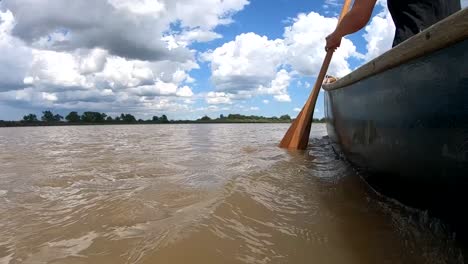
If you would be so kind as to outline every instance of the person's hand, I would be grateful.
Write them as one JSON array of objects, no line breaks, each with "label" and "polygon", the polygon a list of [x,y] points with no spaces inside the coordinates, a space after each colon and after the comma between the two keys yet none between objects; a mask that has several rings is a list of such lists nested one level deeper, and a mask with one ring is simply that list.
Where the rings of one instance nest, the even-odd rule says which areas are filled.
[{"label": "person's hand", "polygon": [[342,37],[337,35],[336,32],[333,32],[333,33],[326,37],[326,45],[325,49],[327,52],[331,50],[331,51],[335,51],[341,45],[341,41]]}]

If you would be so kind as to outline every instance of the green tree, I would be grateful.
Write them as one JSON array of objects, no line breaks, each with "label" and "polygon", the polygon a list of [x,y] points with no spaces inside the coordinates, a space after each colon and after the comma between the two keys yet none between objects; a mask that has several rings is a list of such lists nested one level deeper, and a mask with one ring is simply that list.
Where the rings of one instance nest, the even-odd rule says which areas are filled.
[{"label": "green tree", "polygon": [[161,123],[169,123],[169,121],[166,115],[162,115],[159,120]]},{"label": "green tree", "polygon": [[79,115],[76,111],[73,111],[69,113],[65,118],[68,122],[73,123],[79,122],[81,119]]},{"label": "green tree", "polygon": [[92,123],[99,123],[104,122],[106,116],[107,116],[106,114],[102,114],[98,112],[91,112],[87,111],[89,112],[84,112],[81,117],[81,119],[83,122]]},{"label": "green tree", "polygon": [[112,122],[113,120],[114,119],[110,116],[109,115],[106,119],[107,122]]},{"label": "green tree", "polygon": [[60,122],[63,118],[64,117],[58,114],[57,114],[55,115],[54,116],[54,121],[56,122]]},{"label": "green tree", "polygon": [[288,115],[283,115],[279,118],[282,120],[291,120],[291,117]]},{"label": "green tree", "polygon": [[220,119],[224,119],[225,117],[222,113],[219,118]]},{"label": "green tree", "polygon": [[204,116],[199,120],[204,121],[211,121],[211,118],[206,115]]},{"label": "green tree", "polygon": [[43,111],[43,116],[41,118],[42,121],[49,122],[53,122],[55,121],[55,117],[53,113],[51,111],[47,110],[48,111]]},{"label": "green tree", "polygon": [[133,115],[129,114],[124,114],[122,113],[120,117],[121,120],[126,123],[135,123],[137,120],[136,119]]},{"label": "green tree", "polygon": [[38,120],[36,115],[34,114],[27,114],[29,115],[25,115],[23,118],[23,121],[28,122],[37,122]]},{"label": "green tree", "polygon": [[157,116],[153,116],[152,119],[153,122],[159,122],[159,117]]}]

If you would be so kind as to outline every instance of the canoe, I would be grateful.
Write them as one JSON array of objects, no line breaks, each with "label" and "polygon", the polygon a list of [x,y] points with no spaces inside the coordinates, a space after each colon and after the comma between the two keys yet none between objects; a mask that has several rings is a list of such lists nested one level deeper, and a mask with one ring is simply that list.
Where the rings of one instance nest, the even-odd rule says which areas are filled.
[{"label": "canoe", "polygon": [[468,9],[465,8],[397,46],[344,77],[333,83],[324,85],[325,95],[325,115],[329,137],[333,145],[368,181],[376,189],[409,205],[424,208],[436,208],[436,212],[448,213],[446,201],[465,201],[468,184]]}]

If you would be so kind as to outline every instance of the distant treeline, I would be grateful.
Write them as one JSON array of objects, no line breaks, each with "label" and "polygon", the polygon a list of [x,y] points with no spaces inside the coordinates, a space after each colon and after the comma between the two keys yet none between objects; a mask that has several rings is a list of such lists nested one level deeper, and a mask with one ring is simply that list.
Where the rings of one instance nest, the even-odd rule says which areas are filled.
[{"label": "distant treeline", "polygon": [[284,115],[280,117],[267,117],[251,115],[249,116],[238,114],[230,114],[226,116],[221,114],[218,118],[213,119],[205,115],[205,116],[195,121],[195,122],[200,123],[288,123],[292,121],[291,117],[288,115]]},{"label": "distant treeline", "polygon": [[[267,117],[251,115],[249,116],[238,114],[230,114],[226,116],[221,114],[218,118],[213,119],[205,115],[204,117],[196,120],[169,120],[166,115],[158,116],[154,116],[150,119],[147,120],[137,119],[132,115],[123,113],[119,116],[113,117],[104,113],[96,112],[85,112],[80,115],[77,111],[73,111],[64,117],[49,110],[47,111],[43,111],[40,119],[34,114],[25,115],[21,121],[6,121],[0,120],[0,126],[43,126],[66,125],[79,125],[102,124],[165,124],[204,123],[290,123],[292,120],[289,115],[285,115],[278,117]],[[314,122],[324,122],[324,119],[314,119]]]}]

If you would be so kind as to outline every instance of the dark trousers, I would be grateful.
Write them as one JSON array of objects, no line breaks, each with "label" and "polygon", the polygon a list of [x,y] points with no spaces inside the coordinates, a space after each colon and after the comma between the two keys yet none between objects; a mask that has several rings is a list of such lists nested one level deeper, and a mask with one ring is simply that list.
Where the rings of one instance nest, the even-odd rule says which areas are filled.
[{"label": "dark trousers", "polygon": [[388,7],[396,27],[395,36],[393,46],[395,46],[409,38],[461,9],[460,0],[388,0]]}]

